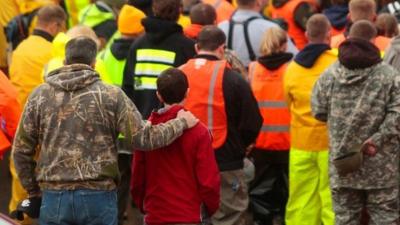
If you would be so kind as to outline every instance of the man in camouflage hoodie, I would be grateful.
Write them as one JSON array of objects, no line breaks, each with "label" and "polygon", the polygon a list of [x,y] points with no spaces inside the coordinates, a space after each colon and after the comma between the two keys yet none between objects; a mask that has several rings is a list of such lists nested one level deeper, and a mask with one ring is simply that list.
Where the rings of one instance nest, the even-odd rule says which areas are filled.
[{"label": "man in camouflage hoodie", "polygon": [[[52,72],[45,78],[46,82],[33,91],[25,107],[16,136],[13,148],[13,156],[18,174],[22,184],[28,192],[32,204],[37,203],[42,195],[42,205],[40,211],[40,224],[117,224],[117,213],[116,186],[119,181],[116,141],[119,133],[123,134],[132,147],[144,150],[156,149],[171,143],[182,134],[183,130],[196,124],[197,120],[188,112],[180,112],[178,118],[159,126],[152,126],[147,122],[142,121],[141,116],[134,105],[124,93],[117,87],[107,85],[101,82],[98,73],[93,70],[96,54],[96,45],[91,39],[80,37],[67,42],[65,66]],[[33,159],[35,153],[39,156],[36,163]]]},{"label": "man in camouflage hoodie", "polygon": [[[399,166],[400,102],[400,74],[391,67],[382,61],[378,48],[371,43],[377,33],[373,24],[365,20],[354,23],[350,31],[349,37],[339,48],[339,60],[322,75],[314,87],[312,98],[312,108],[314,116],[321,121],[327,121],[329,129],[330,147],[330,180],[337,225],[353,225],[360,224],[361,209],[366,208],[370,216],[370,224],[388,225],[398,224],[399,202],[398,192],[399,178]],[[345,174],[338,172],[342,167],[334,163],[341,159],[346,159],[352,152],[364,157],[358,168]],[[350,161],[350,165],[354,166],[358,160]]]}]

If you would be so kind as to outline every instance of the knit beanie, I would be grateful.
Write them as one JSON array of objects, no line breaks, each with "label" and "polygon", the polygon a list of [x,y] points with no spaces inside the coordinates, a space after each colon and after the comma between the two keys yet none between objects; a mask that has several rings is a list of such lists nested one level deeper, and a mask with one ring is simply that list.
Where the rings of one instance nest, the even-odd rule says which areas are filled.
[{"label": "knit beanie", "polygon": [[130,5],[124,5],[121,10],[118,19],[118,29],[120,33],[125,34],[138,34],[143,32],[144,28],[141,23],[141,20],[147,16],[140,10]]}]

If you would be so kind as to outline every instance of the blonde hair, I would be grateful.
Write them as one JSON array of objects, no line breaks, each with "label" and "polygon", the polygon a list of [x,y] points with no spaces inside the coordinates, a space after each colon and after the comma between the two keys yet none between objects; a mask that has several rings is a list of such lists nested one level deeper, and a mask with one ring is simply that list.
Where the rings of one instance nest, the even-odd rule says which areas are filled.
[{"label": "blonde hair", "polygon": [[270,55],[274,53],[278,53],[282,51],[281,47],[286,43],[287,43],[287,33],[282,29],[278,27],[274,27],[267,29],[263,36],[260,48],[260,51],[261,55]]}]

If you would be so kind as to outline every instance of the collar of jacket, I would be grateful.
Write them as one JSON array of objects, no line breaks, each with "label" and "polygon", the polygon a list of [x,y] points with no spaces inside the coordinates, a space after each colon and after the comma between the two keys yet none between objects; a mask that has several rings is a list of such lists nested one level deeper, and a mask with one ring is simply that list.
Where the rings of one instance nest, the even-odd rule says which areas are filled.
[{"label": "collar of jacket", "polygon": [[347,38],[339,47],[339,56],[338,54],[339,61],[342,65],[351,70],[356,69],[362,69],[370,67],[377,64],[381,62],[382,60],[379,49],[372,43],[366,40],[361,39],[357,38]]},{"label": "collar of jacket", "polygon": [[43,38],[49,42],[52,42],[54,38],[52,35],[47,32],[43,30],[38,29],[34,29],[32,33],[32,35],[34,35],[39,36]]},{"label": "collar of jacket", "polygon": [[196,58],[203,58],[208,60],[217,61],[215,60],[220,60],[217,56],[209,54],[199,54],[193,57]]},{"label": "collar of jacket", "polygon": [[273,53],[273,54],[260,57],[256,60],[266,68],[270,70],[274,70],[279,68],[282,65],[288,62],[293,58],[293,54],[291,53],[282,52],[278,53]]},{"label": "collar of jacket", "polygon": [[86,87],[100,80],[99,74],[91,67],[89,65],[81,64],[70,64],[72,65],[67,65],[53,71],[48,74],[45,78],[46,83],[58,89],[61,89],[65,91],[75,91]]},{"label": "collar of jacket", "polygon": [[119,60],[123,60],[127,58],[131,44],[136,40],[134,39],[121,38],[114,40],[114,41],[110,48],[111,52],[115,58]]},{"label": "collar of jacket", "polygon": [[309,68],[313,67],[314,63],[316,62],[320,55],[324,53],[326,51],[331,49],[329,45],[320,43],[322,44],[310,44],[306,45],[306,47],[297,54],[294,60],[295,62],[304,67]]}]

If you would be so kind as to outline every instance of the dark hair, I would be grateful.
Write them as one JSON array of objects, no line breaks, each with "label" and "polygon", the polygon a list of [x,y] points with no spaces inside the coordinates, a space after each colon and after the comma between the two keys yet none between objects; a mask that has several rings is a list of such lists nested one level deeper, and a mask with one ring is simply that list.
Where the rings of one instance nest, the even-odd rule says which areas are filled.
[{"label": "dark hair", "polygon": [[226,39],[226,37],[224,33],[221,29],[216,26],[212,25],[208,25],[203,27],[198,36],[197,43],[198,47],[200,50],[213,51],[215,50],[223,44],[225,43]]},{"label": "dark hair", "polygon": [[214,7],[209,4],[200,3],[192,7],[192,9],[190,11],[190,19],[192,24],[206,25],[210,25],[214,24],[217,16]]},{"label": "dark hair", "polygon": [[174,68],[169,68],[161,73],[157,80],[157,90],[160,95],[163,99],[165,103],[170,104],[178,103],[182,101],[185,97],[188,87],[188,81],[186,76],[181,70]]},{"label": "dark hair", "polygon": [[95,42],[90,38],[86,37],[78,37],[71,40],[66,44],[65,53],[65,63],[66,65],[75,64],[82,64],[91,65],[95,60],[97,53],[97,46]]},{"label": "dark hair", "polygon": [[162,19],[172,21],[177,21],[180,15],[180,10],[181,4],[180,0],[153,0],[152,3],[152,8],[154,16],[159,18]]},{"label": "dark hair", "polygon": [[352,24],[352,25],[350,29],[349,34],[348,36],[351,38],[358,38],[363,39],[369,41],[374,38],[375,38],[377,34],[377,30],[374,24],[371,22],[367,20],[359,20]]},{"label": "dark hair", "polygon": [[54,22],[60,23],[65,23],[67,18],[67,16],[64,10],[60,6],[56,5],[50,4],[39,9],[37,15],[37,23],[40,25],[45,25]]}]

